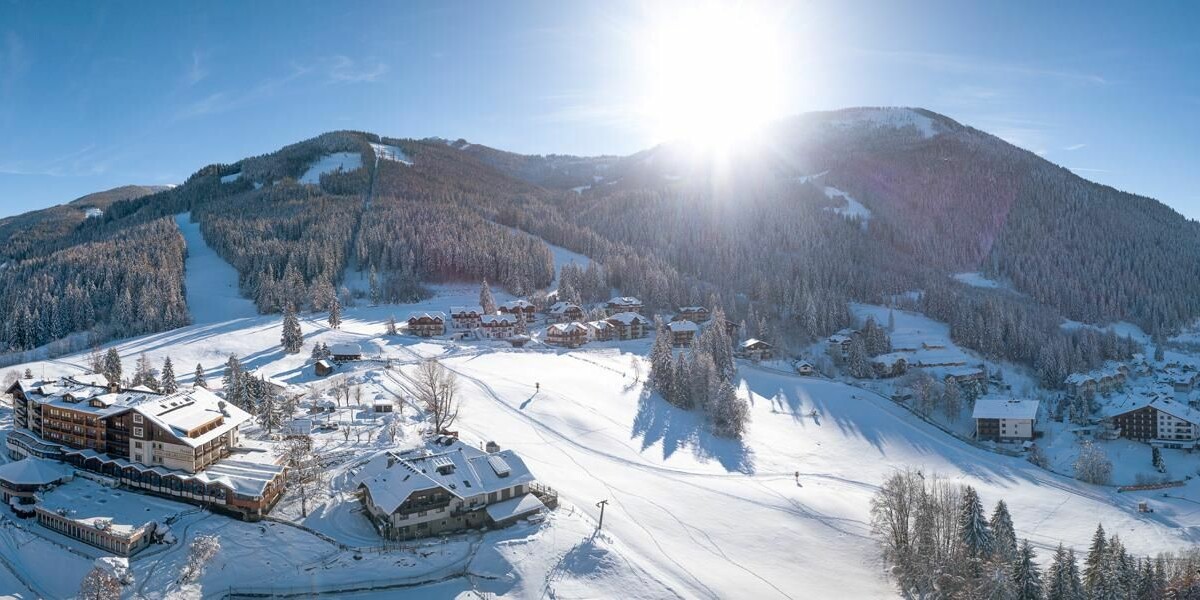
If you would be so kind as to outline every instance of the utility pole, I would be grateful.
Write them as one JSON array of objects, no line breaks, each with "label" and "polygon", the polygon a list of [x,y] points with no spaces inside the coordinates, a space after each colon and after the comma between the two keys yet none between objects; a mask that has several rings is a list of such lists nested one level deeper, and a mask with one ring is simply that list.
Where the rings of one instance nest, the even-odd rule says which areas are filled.
[{"label": "utility pole", "polygon": [[606,499],[598,502],[597,505],[600,509],[600,515],[597,530],[598,531],[602,529],[604,514],[605,505],[607,504],[608,500]]}]

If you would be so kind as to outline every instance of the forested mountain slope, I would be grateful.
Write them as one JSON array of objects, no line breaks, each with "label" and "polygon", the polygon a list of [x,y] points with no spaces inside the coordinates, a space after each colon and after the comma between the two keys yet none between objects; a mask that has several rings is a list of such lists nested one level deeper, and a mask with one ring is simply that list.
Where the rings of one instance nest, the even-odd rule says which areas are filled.
[{"label": "forested mountain slope", "polygon": [[[10,265],[0,272],[0,315],[9,325],[0,344],[22,350],[72,331],[93,330],[103,337],[129,332],[115,309],[128,293],[137,317],[143,285],[156,284],[165,310],[138,321],[148,331],[184,322],[181,265],[156,264],[155,281],[129,276],[144,263],[114,258],[122,252],[175,256],[178,233],[162,218],[190,210],[210,245],[239,271],[241,291],[266,313],[294,304],[301,309],[326,309],[349,267],[375,273],[377,301],[407,301],[422,297],[429,282],[484,279],[528,294],[553,280],[553,260],[543,240],[583,253],[599,263],[599,271],[568,270],[561,281],[563,297],[601,301],[610,286],[643,298],[653,308],[717,300],[753,334],[787,345],[821,336],[850,323],[847,300],[917,302],[905,292],[926,290],[918,307],[951,324],[956,337],[977,350],[1054,370],[1081,368],[1129,349],[1088,329],[1065,333],[1056,325],[1065,317],[1093,322],[1128,319],[1152,331],[1170,329],[1200,315],[1197,225],[1156,202],[1088,182],[1028,152],[938,114],[916,109],[852,109],[804,115],[778,123],[766,136],[738,147],[699,149],[680,144],[663,145],[626,157],[523,156],[462,141],[393,139],[362,132],[334,132],[233,164],[205,166],[179,187],[111,202],[97,218],[54,218],[69,205],[0,221],[5,238],[34,240],[5,246]],[[1011,281],[1025,296],[991,294],[952,282],[950,273],[977,269]],[[47,295],[71,285],[86,286],[65,316],[44,316]],[[65,250],[95,258],[88,268],[69,261]],[[137,248],[117,241],[125,231],[140,231]],[[87,268],[111,273],[99,282],[76,271]],[[30,234],[56,227],[62,235]]]}]

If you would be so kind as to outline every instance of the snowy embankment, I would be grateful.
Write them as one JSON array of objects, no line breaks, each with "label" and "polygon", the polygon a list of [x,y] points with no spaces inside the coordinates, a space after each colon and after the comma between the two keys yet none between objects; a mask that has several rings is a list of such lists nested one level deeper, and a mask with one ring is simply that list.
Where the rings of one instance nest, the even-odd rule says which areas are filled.
[{"label": "snowy embankment", "polygon": [[310,166],[300,178],[298,183],[307,184],[319,184],[321,175],[337,171],[348,172],[363,168],[361,152],[339,152],[324,156]]},{"label": "snowy embankment", "polygon": [[252,301],[241,296],[238,287],[238,275],[236,270],[207,245],[200,230],[199,223],[191,222],[190,213],[176,214],[176,222],[188,247],[185,268],[186,302],[194,324],[213,323],[257,316],[257,311]]},{"label": "snowy embankment", "polygon": [[374,143],[370,143],[378,160],[388,160],[401,163],[410,166],[413,164],[412,160],[404,153],[402,149],[396,146]]}]

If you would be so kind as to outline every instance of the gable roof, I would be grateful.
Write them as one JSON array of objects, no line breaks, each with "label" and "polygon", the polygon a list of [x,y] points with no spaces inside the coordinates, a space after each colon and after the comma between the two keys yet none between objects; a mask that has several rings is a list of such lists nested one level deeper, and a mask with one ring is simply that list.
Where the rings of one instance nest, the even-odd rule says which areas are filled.
[{"label": "gable roof", "polygon": [[[223,400],[207,389],[199,387],[162,397],[141,402],[133,407],[140,414],[172,435],[180,442],[188,446],[197,447],[228,432],[250,419],[250,415],[245,411]],[[221,418],[222,424],[196,437],[188,437],[187,432]]]},{"label": "gable roof", "polygon": [[622,312],[611,315],[606,319],[610,321],[616,321],[624,325],[630,325],[636,322],[648,323],[650,322],[648,318],[638,313],[632,312]]},{"label": "gable roof", "polygon": [[673,332],[694,332],[698,331],[698,325],[694,322],[687,320],[681,320],[677,321],[672,321],[667,324],[667,327]]},{"label": "gable roof", "polygon": [[627,297],[614,297],[607,302],[608,305],[617,306],[637,306],[643,303],[635,297],[629,296]]},{"label": "gable roof", "polygon": [[976,400],[972,416],[973,419],[1025,419],[1032,420],[1036,419],[1039,407],[1039,401],[1030,399],[983,398]]},{"label": "gable roof", "polygon": [[362,355],[362,350],[361,346],[355,343],[338,343],[331,346],[330,349],[331,354],[336,355]]}]

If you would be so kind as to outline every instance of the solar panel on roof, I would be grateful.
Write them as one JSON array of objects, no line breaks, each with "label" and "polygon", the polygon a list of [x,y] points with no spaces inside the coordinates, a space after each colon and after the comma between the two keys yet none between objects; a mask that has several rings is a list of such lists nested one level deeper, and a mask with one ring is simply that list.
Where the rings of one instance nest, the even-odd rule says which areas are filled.
[{"label": "solar panel on roof", "polygon": [[499,477],[507,477],[511,472],[511,468],[502,456],[494,455],[488,457],[488,463]]}]

